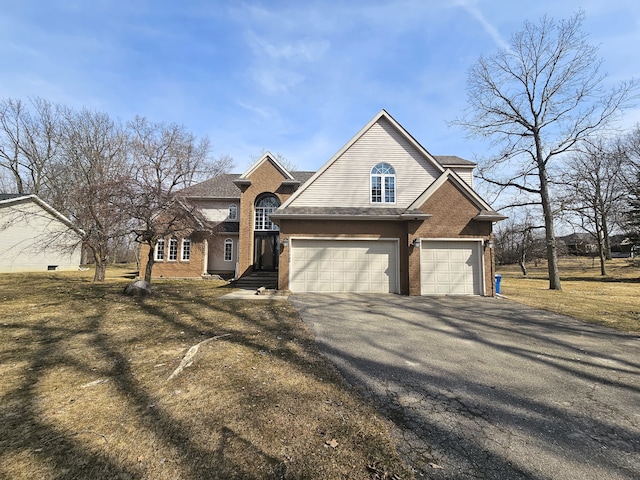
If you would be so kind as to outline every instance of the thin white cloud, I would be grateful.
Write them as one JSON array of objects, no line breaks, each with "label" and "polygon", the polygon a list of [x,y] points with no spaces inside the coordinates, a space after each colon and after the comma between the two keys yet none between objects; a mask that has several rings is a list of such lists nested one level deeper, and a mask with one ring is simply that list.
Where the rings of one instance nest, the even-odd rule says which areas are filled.
[{"label": "thin white cloud", "polygon": [[317,41],[306,39],[294,41],[278,42],[269,41],[266,37],[261,36],[250,30],[247,34],[247,41],[255,55],[266,55],[272,59],[276,60],[295,61],[315,61],[322,57],[329,48],[329,42],[324,40]]},{"label": "thin white cloud", "polygon": [[462,7],[470,15],[478,21],[487,34],[491,37],[498,47],[507,50],[511,49],[508,43],[503,37],[495,26],[490,22],[487,19],[482,12],[477,6],[477,2],[474,0],[455,0],[454,5]]}]

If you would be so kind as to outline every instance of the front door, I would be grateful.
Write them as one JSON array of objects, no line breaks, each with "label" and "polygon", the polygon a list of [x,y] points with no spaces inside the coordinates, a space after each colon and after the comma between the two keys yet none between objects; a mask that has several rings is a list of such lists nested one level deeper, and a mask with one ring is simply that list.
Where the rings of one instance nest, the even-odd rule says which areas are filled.
[{"label": "front door", "polygon": [[279,232],[275,231],[263,231],[259,232],[256,232],[254,238],[254,270],[259,271],[276,271],[278,267],[279,241]]}]

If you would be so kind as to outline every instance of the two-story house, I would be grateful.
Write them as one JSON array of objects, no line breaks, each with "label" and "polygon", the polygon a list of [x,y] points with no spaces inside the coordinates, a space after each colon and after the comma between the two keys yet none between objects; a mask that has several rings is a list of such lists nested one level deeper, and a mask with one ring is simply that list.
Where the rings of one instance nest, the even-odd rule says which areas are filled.
[{"label": "two-story house", "polygon": [[198,205],[206,219],[214,226],[215,233],[187,239],[165,239],[157,245],[154,276],[173,277],[198,277],[209,272],[243,276],[259,271],[277,271],[278,288],[295,292],[348,292],[395,293],[413,295],[452,294],[494,295],[494,262],[492,246],[492,224],[506,218],[495,211],[473,190],[473,163],[454,156],[434,157],[423,147],[386,111],[382,110],[316,172],[289,172],[268,152],[241,175],[223,175],[188,188],[182,192],[188,201]]}]

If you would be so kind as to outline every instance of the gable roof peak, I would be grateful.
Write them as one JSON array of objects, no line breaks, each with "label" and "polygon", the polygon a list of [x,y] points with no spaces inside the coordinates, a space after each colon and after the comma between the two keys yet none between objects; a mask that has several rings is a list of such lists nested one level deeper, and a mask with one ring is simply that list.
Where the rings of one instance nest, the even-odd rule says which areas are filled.
[{"label": "gable roof peak", "polygon": [[295,180],[289,171],[279,162],[277,160],[274,155],[267,150],[259,159],[250,166],[248,170],[243,173],[237,180],[247,180],[260,166],[266,162],[269,162],[274,165],[287,180]]},{"label": "gable roof peak", "polygon": [[357,142],[376,124],[382,119],[386,121],[403,137],[407,140],[428,163],[432,165],[437,172],[442,173],[446,170],[436,159],[433,155],[426,150],[414,137],[383,108],[325,163],[317,172],[282,205],[282,208],[286,208],[293,202],[306,190],[349,149]]}]

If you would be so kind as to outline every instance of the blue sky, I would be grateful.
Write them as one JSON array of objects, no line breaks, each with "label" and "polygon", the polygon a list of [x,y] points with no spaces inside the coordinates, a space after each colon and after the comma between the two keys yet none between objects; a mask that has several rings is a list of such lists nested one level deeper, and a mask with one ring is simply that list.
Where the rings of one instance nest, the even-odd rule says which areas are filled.
[{"label": "blue sky", "polygon": [[[316,170],[383,107],[434,155],[456,155],[472,160],[484,153],[486,146],[466,138],[464,131],[447,125],[465,108],[467,69],[483,54],[493,54],[527,20],[537,21],[544,14],[565,19],[581,8],[585,13],[585,27],[592,43],[598,44],[611,82],[640,76],[637,48],[640,43],[640,11],[635,0],[540,0],[536,2],[465,0],[314,1],[128,0],[0,0],[0,98],[40,97],[77,108],[86,107],[104,111],[125,121],[139,114],[153,121],[180,122],[196,134],[210,136],[214,155],[232,155],[240,172],[264,149],[283,155],[301,169]],[[621,125],[628,128],[640,121],[640,108],[628,112]]]}]

